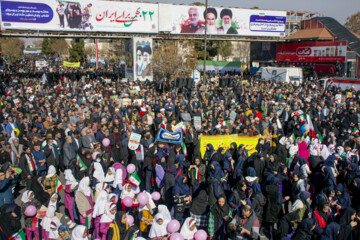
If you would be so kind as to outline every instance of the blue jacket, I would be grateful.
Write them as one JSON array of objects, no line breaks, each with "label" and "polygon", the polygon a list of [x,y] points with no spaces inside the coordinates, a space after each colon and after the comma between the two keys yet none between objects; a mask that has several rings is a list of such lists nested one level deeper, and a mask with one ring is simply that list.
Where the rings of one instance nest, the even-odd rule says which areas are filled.
[{"label": "blue jacket", "polygon": [[18,175],[13,179],[5,179],[2,181],[0,181],[0,207],[6,204],[9,204],[14,203],[14,200],[12,192],[12,185],[16,184],[18,180],[18,176],[20,175]]},{"label": "blue jacket", "polygon": [[46,171],[46,163],[43,165],[42,166],[39,162],[40,160],[44,160],[45,159],[46,161],[46,156],[44,152],[41,150],[38,152],[34,150],[33,149],[32,153],[34,157],[37,167],[37,169],[39,172],[42,171]]}]

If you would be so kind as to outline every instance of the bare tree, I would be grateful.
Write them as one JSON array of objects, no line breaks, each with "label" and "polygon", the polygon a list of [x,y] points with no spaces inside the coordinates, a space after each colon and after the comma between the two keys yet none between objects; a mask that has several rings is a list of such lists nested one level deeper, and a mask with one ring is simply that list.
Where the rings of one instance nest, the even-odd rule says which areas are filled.
[{"label": "bare tree", "polygon": [[360,34],[360,11],[358,12],[348,17],[347,17],[345,25],[346,29],[347,28],[351,31],[357,34]]},{"label": "bare tree", "polygon": [[65,39],[52,39],[51,44],[51,48],[52,52],[58,55],[68,55],[69,51],[69,46]]},{"label": "bare tree", "polygon": [[41,48],[42,44],[42,39],[37,40],[33,41],[33,44],[35,48]]},{"label": "bare tree", "polygon": [[95,56],[96,54],[96,49],[95,45],[91,44],[93,45],[86,45],[85,48],[85,54],[88,56]]},{"label": "bare tree", "polygon": [[196,53],[193,48],[184,47],[189,44],[188,42],[170,41],[165,41],[159,42],[159,47],[156,49],[154,51],[152,60],[154,65],[154,76],[161,78],[169,77],[173,78],[182,77],[189,77],[194,69],[196,69],[197,57]]},{"label": "bare tree", "polygon": [[0,40],[1,48],[4,53],[5,58],[9,60],[13,63],[14,62],[23,54],[23,49],[24,51],[25,46],[24,42],[21,39],[17,38],[1,38]]}]

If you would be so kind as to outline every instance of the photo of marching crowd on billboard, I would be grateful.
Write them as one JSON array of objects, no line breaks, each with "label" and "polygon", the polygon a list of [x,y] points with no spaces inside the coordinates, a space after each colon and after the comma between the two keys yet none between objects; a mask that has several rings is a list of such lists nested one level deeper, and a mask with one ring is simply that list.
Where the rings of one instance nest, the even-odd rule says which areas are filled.
[{"label": "photo of marching crowd on billboard", "polygon": [[[56,11],[59,17],[60,25],[61,28],[79,29],[83,29],[84,30],[87,28],[93,29],[93,27],[90,21],[91,12],[90,12],[92,5],[92,3],[87,4],[82,6],[81,3],[77,2],[67,1],[60,1],[57,7]],[[66,23],[65,21],[66,18]]]}]

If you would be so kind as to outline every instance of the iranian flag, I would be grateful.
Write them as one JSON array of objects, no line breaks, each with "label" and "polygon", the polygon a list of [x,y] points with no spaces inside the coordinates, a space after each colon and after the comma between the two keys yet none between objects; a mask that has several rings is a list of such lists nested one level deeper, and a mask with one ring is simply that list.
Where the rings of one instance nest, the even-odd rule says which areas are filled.
[{"label": "iranian flag", "polygon": [[228,173],[225,174],[227,175],[225,175],[221,178],[221,182],[227,182],[228,178]]},{"label": "iranian flag", "polygon": [[186,134],[186,127],[184,122],[180,122],[179,124],[179,128],[183,131],[184,134]]},{"label": "iranian flag", "polygon": [[26,236],[23,230],[20,230],[20,231],[14,234],[7,239],[11,240],[26,240]]},{"label": "iranian flag", "polygon": [[140,185],[139,184],[141,183],[141,180],[136,172],[132,172],[134,173],[130,174],[129,181],[132,183],[130,184],[136,187]]},{"label": "iranian flag", "polygon": [[290,144],[291,144],[295,143],[296,139],[294,134],[292,134],[289,138],[288,140]]},{"label": "iranian flag", "polygon": [[90,228],[90,221],[89,216],[86,216],[85,220],[85,224],[86,230],[89,230]]},{"label": "iranian flag", "polygon": [[306,121],[305,117],[303,116],[305,115],[301,115],[299,116],[299,120],[301,123],[305,123]]},{"label": "iranian flag", "polygon": [[139,205],[137,198],[138,198],[138,195],[135,195],[133,198],[133,202],[132,206],[134,207],[138,207]]},{"label": "iranian flag", "polygon": [[353,133],[353,134],[358,135],[360,133],[358,129],[355,127],[354,126]]},{"label": "iranian flag", "polygon": [[309,114],[307,114],[307,120],[309,128],[309,136],[314,138],[316,137],[313,124],[311,120],[311,118]]},{"label": "iranian flag", "polygon": [[217,125],[216,128],[220,128],[225,126],[229,126],[228,121],[222,121],[224,122],[219,122],[221,123]]},{"label": "iranian flag", "polygon": [[78,160],[81,167],[81,169],[79,169],[85,171],[87,168],[86,164],[84,163],[78,154],[76,156],[77,161]]},{"label": "iranian flag", "polygon": [[221,127],[228,126],[229,126],[228,121],[224,121],[220,123]]},{"label": "iranian flag", "polygon": [[198,180],[200,179],[200,175],[199,168],[195,167],[194,176],[195,179]]},{"label": "iranian flag", "polygon": [[186,146],[183,142],[182,144],[182,149],[184,153],[184,154],[187,158],[188,155]]},{"label": "iranian flag", "polygon": [[126,120],[126,124],[129,125],[130,123],[130,119],[128,117],[127,109],[126,107],[125,116]]},{"label": "iranian flag", "polygon": [[162,121],[160,125],[161,128],[166,129],[165,122],[165,116],[162,120]]},{"label": "iranian flag", "polygon": [[63,190],[63,186],[57,177],[56,184],[56,192],[59,193],[62,188]]},{"label": "iranian flag", "polygon": [[317,134],[317,138],[318,137],[320,143],[322,143],[323,139],[323,138],[320,132]]}]

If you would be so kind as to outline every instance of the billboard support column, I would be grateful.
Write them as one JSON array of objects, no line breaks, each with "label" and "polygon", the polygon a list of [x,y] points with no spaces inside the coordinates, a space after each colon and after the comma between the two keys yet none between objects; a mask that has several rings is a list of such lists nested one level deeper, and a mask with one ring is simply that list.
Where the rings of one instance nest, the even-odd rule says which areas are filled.
[{"label": "billboard support column", "polygon": [[206,66],[207,50],[207,20],[206,20],[208,4],[208,0],[205,0],[205,36],[204,45],[205,43],[204,48],[204,59],[203,76],[203,81],[206,86]]},{"label": "billboard support column", "polygon": [[96,45],[96,70],[97,70],[99,65],[98,62],[98,39],[95,39]]}]

